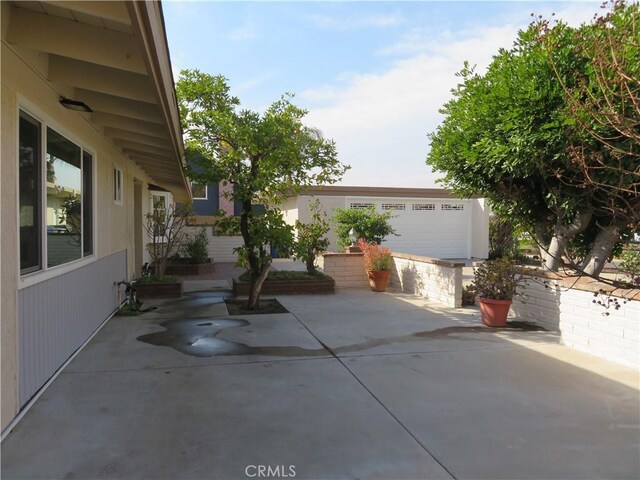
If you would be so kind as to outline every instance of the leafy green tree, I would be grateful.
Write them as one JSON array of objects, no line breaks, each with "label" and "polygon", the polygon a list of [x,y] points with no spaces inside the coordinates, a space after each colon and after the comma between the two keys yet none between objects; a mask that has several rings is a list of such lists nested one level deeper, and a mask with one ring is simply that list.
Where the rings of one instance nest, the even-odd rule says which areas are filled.
[{"label": "leafy green tree", "polygon": [[[618,166],[620,162],[604,144],[588,134],[588,127],[606,137],[612,134],[610,127],[598,125],[595,119],[578,115],[569,97],[580,89],[593,68],[593,60],[583,51],[582,38],[597,42],[598,35],[585,35],[588,29],[606,31],[608,25],[595,23],[575,30],[559,22],[552,26],[539,20],[520,34],[512,49],[499,51],[484,75],[478,75],[467,63],[459,74],[461,82],[453,91],[453,99],[443,106],[444,122],[430,135],[431,147],[426,163],[445,174],[443,182],[461,196],[480,194],[489,198],[495,212],[500,216],[512,219],[516,225],[532,233],[541,247],[546,267],[556,271],[565,259],[574,267],[594,276],[599,274],[614,245],[599,241],[608,227],[619,219],[611,211],[612,198],[594,185],[584,169],[576,161],[575,152],[579,151],[609,166]],[[612,186],[622,184],[630,169],[610,167],[600,181]],[[616,208],[633,216],[632,196],[618,190]],[[571,242],[588,242],[589,248],[583,259],[571,258]],[[618,226],[615,239],[633,226],[628,221]],[[619,34],[631,38],[630,21]]]},{"label": "leafy green tree", "polygon": [[[268,246],[281,246],[289,242],[290,228],[283,222],[281,211],[269,206],[276,204],[281,197],[296,192],[303,186],[335,183],[348,168],[338,161],[334,142],[323,138],[318,131],[305,126],[302,121],[307,112],[291,103],[291,95],[285,95],[268,107],[263,114],[240,108],[240,100],[230,94],[226,79],[220,75],[214,76],[195,70],[183,70],[177,84],[177,91],[188,156],[192,161],[191,178],[202,183],[229,182],[233,187],[227,196],[240,203],[242,208],[237,224],[244,244],[238,252],[240,262],[248,266],[251,276],[251,286],[247,307],[252,310],[258,307],[260,292],[271,263]],[[251,205],[256,203],[267,205],[266,211],[262,214],[255,212]],[[231,228],[233,220],[221,223]]]},{"label": "leafy green tree", "polygon": [[298,220],[296,222],[297,237],[293,249],[293,258],[301,260],[305,262],[307,271],[310,275],[316,273],[315,259],[322,252],[326,251],[330,243],[326,236],[330,229],[330,225],[326,218],[326,213],[320,211],[320,200],[316,200],[309,205],[312,215],[311,223],[303,223]]},{"label": "leafy green tree", "polygon": [[349,236],[349,231],[353,228],[358,239],[362,238],[368,243],[372,243],[381,244],[387,236],[397,234],[388,221],[392,216],[392,212],[388,211],[383,213],[377,213],[374,207],[369,207],[365,209],[336,209],[333,218],[336,225],[336,234],[338,238],[338,243],[340,247],[344,248],[348,247],[351,243]]}]

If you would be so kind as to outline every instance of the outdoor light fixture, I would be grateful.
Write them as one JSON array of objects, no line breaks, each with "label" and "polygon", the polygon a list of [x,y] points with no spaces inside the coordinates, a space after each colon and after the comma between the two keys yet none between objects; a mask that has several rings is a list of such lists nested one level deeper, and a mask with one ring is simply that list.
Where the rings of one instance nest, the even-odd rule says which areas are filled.
[{"label": "outdoor light fixture", "polygon": [[357,236],[356,232],[354,228],[351,228],[349,232],[348,231],[349,238],[351,241],[351,246],[355,247],[357,243]]},{"label": "outdoor light fixture", "polygon": [[64,107],[71,110],[79,111],[88,113],[92,113],[93,111],[88,105],[81,101],[70,99],[63,97],[59,97],[59,103]]}]

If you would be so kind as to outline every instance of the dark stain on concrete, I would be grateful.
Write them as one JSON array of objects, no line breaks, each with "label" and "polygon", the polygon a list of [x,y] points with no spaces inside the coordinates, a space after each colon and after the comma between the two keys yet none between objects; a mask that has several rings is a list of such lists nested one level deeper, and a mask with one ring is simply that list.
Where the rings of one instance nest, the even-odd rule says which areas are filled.
[{"label": "dark stain on concrete", "polygon": [[[201,357],[222,356],[253,355],[280,357],[316,357],[329,355],[329,351],[324,348],[309,349],[296,346],[250,346],[243,343],[217,338],[224,329],[250,326],[249,321],[238,319],[222,319],[216,318],[211,320],[201,319],[171,320],[161,324],[165,331],[139,336],[137,340],[153,345],[170,347],[185,354]],[[455,336],[461,334],[493,333],[497,331],[536,331],[545,329],[534,325],[522,322],[511,322],[506,328],[498,329],[482,326],[454,326],[414,333],[402,336],[372,339],[364,342],[331,349],[333,354],[353,353],[385,345],[433,339],[440,339],[454,336],[461,341],[466,338]],[[495,341],[489,336],[485,341]]]}]

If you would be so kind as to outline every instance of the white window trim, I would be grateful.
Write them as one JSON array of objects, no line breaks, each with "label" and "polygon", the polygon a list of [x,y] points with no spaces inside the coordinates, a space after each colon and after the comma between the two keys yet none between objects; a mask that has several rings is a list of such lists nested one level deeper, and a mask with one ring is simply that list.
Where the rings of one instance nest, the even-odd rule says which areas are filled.
[{"label": "white window trim", "polygon": [[[58,133],[77,145],[92,156],[93,166],[92,180],[93,184],[92,201],[93,213],[92,217],[93,243],[93,253],[80,258],[57,266],[48,267],[46,236],[47,232],[47,222],[41,219],[41,236],[40,249],[42,266],[40,270],[21,275],[20,264],[20,228],[16,229],[17,258],[15,275],[16,275],[18,290],[25,288],[83,267],[97,260],[97,253],[98,248],[97,239],[97,172],[98,156],[95,149],[65,127],[61,123],[44,112],[35,104],[20,94],[17,94],[15,117],[15,143],[17,151],[19,144],[19,135],[20,111],[23,111],[41,123],[41,139],[42,159],[41,172],[42,178],[46,179],[46,128],[50,127]],[[46,213],[46,195],[42,194],[40,203],[41,211]],[[19,201],[16,201],[16,225],[20,225],[20,218]],[[19,192],[19,170],[17,164],[15,179],[16,192]],[[82,235],[81,244],[83,244],[84,235]]]},{"label": "white window trim", "polygon": [[[204,184],[205,190],[205,196],[203,197],[193,197],[194,200],[208,200],[208,185]],[[193,192],[193,184],[196,183],[200,183],[192,181],[191,184],[192,190]]]},{"label": "white window trim", "polygon": [[114,198],[114,204],[118,206],[123,206],[124,202],[124,178],[123,171],[118,165],[114,164],[113,170],[119,179],[119,189],[116,188],[116,181],[115,174],[112,180],[114,182],[113,186]]}]

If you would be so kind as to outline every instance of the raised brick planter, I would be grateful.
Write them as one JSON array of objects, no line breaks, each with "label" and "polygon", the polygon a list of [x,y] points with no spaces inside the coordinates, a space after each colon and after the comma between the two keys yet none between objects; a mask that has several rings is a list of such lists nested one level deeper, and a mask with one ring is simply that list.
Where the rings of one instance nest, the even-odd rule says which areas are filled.
[{"label": "raised brick planter", "polygon": [[[296,280],[268,280],[263,283],[261,294],[273,295],[282,294],[316,294],[321,293],[326,294],[335,292],[335,281],[332,279],[325,279],[303,280],[298,279]],[[250,283],[233,279],[233,291],[235,296],[244,296],[249,295]]]},{"label": "raised brick planter", "polygon": [[136,284],[136,290],[138,298],[180,298],[183,294],[183,285],[182,280],[174,283],[140,283]]},{"label": "raised brick planter", "polygon": [[208,263],[188,265],[190,264],[180,264],[168,265],[165,273],[168,275],[178,275],[183,276],[198,275],[207,274],[215,271],[215,265],[212,261]]}]

